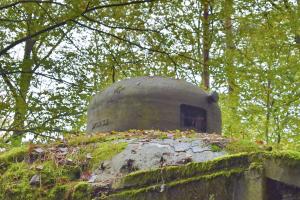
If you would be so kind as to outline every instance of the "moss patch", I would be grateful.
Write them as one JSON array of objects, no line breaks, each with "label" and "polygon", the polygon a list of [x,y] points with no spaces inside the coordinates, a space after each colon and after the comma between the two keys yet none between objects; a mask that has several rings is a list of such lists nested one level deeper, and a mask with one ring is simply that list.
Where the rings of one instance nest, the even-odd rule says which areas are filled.
[{"label": "moss patch", "polygon": [[211,147],[211,151],[214,152],[218,152],[222,151],[222,148],[215,144],[212,144]]},{"label": "moss patch", "polygon": [[72,194],[72,199],[75,200],[87,200],[91,199],[91,187],[88,183],[84,182],[80,182],[78,183],[74,186],[74,188]]},{"label": "moss patch", "polygon": [[[32,145],[15,148],[0,154],[0,169],[2,174],[0,178],[0,199],[18,199],[22,200],[43,199],[91,199],[91,189],[89,184],[85,181],[90,176],[91,172],[94,168],[98,167],[100,162],[109,159],[124,149],[128,143],[119,143],[96,136],[85,140],[81,138],[73,138],[71,145],[63,145],[56,143],[45,145]],[[36,182],[31,185],[30,182],[33,176],[38,177]],[[76,145],[76,141],[81,141],[81,143]]]},{"label": "moss patch", "polygon": [[60,185],[62,184],[58,184],[54,186],[50,191],[47,198],[52,200],[53,198],[53,200],[64,199],[69,199],[70,197],[70,196],[72,189],[73,186],[70,184]]},{"label": "moss patch", "polygon": [[11,164],[7,171],[3,174],[1,175],[0,180],[0,199],[37,199],[43,193],[37,188],[31,187],[29,183],[30,179],[35,173],[34,171],[30,169],[30,167],[27,163],[23,162],[19,162],[21,163],[15,163]]},{"label": "moss patch", "polygon": [[95,135],[82,135],[75,137],[66,138],[68,145],[72,146],[85,145],[93,143],[105,142],[106,141],[114,139],[107,134],[97,134]]},{"label": "moss patch", "polygon": [[28,148],[27,146],[23,146],[21,147],[17,147],[9,150],[0,154],[0,173],[4,173],[4,171],[8,168],[11,163],[22,161],[24,160],[28,152]]},{"label": "moss patch", "polygon": [[264,159],[279,160],[287,166],[294,167],[299,167],[300,165],[300,152],[288,150],[284,151],[280,151],[266,152],[264,155],[263,153]]},{"label": "moss patch", "polygon": [[226,145],[226,146],[225,150],[230,153],[232,154],[244,152],[257,152],[263,150],[257,144],[252,142],[248,140],[235,140],[237,141],[233,141]]},{"label": "moss patch", "polygon": [[95,145],[97,146],[94,150],[92,154],[93,159],[92,162],[92,169],[95,169],[95,167],[99,167],[100,162],[104,160],[108,160],[110,159],[115,155],[120,152],[127,147],[127,143],[115,143],[108,142],[104,143]]}]

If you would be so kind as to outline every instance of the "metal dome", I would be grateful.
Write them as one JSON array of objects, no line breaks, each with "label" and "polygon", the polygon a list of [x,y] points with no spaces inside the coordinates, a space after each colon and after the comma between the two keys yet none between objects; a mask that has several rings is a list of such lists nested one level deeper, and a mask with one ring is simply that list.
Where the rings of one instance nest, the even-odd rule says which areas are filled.
[{"label": "metal dome", "polygon": [[221,115],[220,110],[217,104],[217,95],[208,95],[205,91],[194,85],[183,80],[158,77],[138,77],[120,81],[113,84],[102,92],[95,95],[90,104],[88,110],[88,117],[87,132],[116,131],[123,131],[131,129],[149,129],[172,130],[178,129],[181,130],[193,129],[199,132],[216,133],[221,133]]}]

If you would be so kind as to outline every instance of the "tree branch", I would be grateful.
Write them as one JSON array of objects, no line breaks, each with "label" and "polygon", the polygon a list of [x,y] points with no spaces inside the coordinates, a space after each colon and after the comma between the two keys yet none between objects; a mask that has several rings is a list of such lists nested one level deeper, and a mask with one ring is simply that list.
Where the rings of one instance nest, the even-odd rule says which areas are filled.
[{"label": "tree branch", "polygon": [[[19,44],[39,35],[52,30],[59,27],[64,25],[68,23],[66,22],[72,21],[69,19],[66,20],[53,25],[41,30],[36,32],[37,33],[31,34],[25,37],[15,41],[0,51],[0,56],[4,55],[7,51]],[[0,65],[0,70],[2,70],[1,67]]]},{"label": "tree branch", "polygon": [[22,1],[18,1],[10,4],[5,5],[0,7],[0,11],[4,9],[6,9],[16,6],[20,4],[35,3],[39,3],[54,4],[62,6],[67,6],[67,5],[62,3],[51,1],[34,0],[20,0]]},{"label": "tree branch", "polygon": [[[28,35],[28,36],[22,38],[15,41],[0,51],[0,56],[4,55],[7,51],[19,44],[27,40],[37,36],[44,33],[52,30],[62,26],[66,24],[71,21],[75,20],[76,18],[81,16],[87,13],[100,9],[112,7],[125,6],[129,5],[138,4],[156,1],[157,0],[145,0],[143,1],[135,1],[123,3],[116,3],[98,6],[93,7],[91,8],[87,8],[85,11],[78,15],[70,19],[67,19],[58,23],[48,27],[36,32],[36,33]],[[16,5],[20,3],[29,2],[31,1],[21,1],[8,5],[0,7],[0,10],[4,8],[10,7]],[[49,2],[53,2],[51,1],[38,1],[44,3]],[[0,65],[0,70],[2,70],[1,67]],[[33,1],[31,2],[35,2],[37,1]]]},{"label": "tree branch", "polygon": [[156,1],[158,0],[144,0],[142,1],[134,1],[122,3],[116,3],[104,5],[96,6],[91,8],[87,8],[85,12],[82,14],[97,10],[105,8],[113,7],[126,6],[136,4],[147,3]]},{"label": "tree branch", "polygon": [[151,29],[143,29],[130,27],[118,26],[113,26],[106,24],[102,22],[89,17],[85,15],[82,15],[82,17],[83,17],[88,20],[88,21],[93,22],[106,27],[113,29],[120,29],[134,31],[149,32],[153,32],[158,34],[162,34],[159,31]]}]

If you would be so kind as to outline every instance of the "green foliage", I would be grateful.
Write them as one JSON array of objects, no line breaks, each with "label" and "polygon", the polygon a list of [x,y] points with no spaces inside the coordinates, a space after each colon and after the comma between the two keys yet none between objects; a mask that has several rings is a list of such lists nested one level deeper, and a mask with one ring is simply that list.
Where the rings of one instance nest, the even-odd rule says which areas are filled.
[{"label": "green foliage", "polygon": [[[108,2],[71,0],[73,1],[47,2],[22,1],[13,6],[8,6],[15,1],[3,0],[0,4],[1,9],[0,40],[0,92],[0,125],[1,135],[0,146],[7,146],[8,139],[14,145],[18,146],[26,134],[32,136],[34,141],[44,141],[74,133],[81,133],[85,130],[87,106],[92,95],[119,80],[135,76],[154,75],[185,79],[197,85],[203,85],[204,65],[209,68],[210,90],[217,90],[220,94],[220,103],[223,115],[223,133],[227,136],[249,140],[262,140],[271,143],[282,143],[287,148],[300,141],[300,98],[299,19],[299,2],[291,1],[279,1],[271,4],[260,1],[210,1],[207,21],[203,16],[204,5],[202,1],[189,0],[174,2],[158,1],[127,5]],[[24,37],[46,29],[46,31],[30,39]],[[18,45],[19,40],[25,41]],[[209,55],[203,55],[208,51]]]}]

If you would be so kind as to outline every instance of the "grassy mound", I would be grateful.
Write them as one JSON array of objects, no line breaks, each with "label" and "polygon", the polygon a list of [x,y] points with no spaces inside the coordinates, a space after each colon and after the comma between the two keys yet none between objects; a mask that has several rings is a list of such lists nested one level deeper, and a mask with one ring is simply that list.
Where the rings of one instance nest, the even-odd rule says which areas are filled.
[{"label": "grassy mound", "polygon": [[8,150],[0,154],[0,173],[2,174],[0,178],[0,199],[18,199],[23,200],[30,199],[91,199],[90,185],[86,182],[90,178],[92,170],[99,166],[102,161],[109,159],[116,154],[120,152],[125,148],[127,144],[123,142],[117,143],[113,141],[118,137],[100,134],[92,136],[80,136],[71,138],[62,142],[57,142],[50,144],[30,144]]}]

